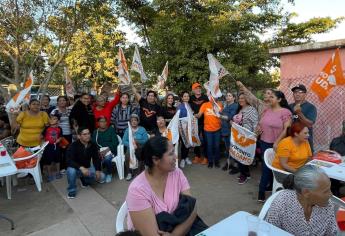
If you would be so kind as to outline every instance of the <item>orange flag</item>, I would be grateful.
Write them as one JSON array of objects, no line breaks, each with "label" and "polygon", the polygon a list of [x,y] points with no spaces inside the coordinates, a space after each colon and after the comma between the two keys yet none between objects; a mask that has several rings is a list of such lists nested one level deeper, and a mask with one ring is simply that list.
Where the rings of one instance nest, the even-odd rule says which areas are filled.
[{"label": "orange flag", "polygon": [[345,78],[344,78],[341,64],[339,48],[336,51],[329,60],[326,65],[320,73],[319,77],[318,77],[312,82],[311,86],[311,90],[318,95],[320,101],[323,101],[330,93],[333,88],[338,85],[344,85],[345,83]]}]

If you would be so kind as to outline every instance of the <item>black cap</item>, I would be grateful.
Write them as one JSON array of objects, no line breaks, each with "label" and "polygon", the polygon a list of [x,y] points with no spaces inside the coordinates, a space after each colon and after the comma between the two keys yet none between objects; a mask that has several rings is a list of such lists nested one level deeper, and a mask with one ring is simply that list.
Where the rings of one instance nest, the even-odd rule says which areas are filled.
[{"label": "black cap", "polygon": [[299,90],[304,91],[302,92],[307,92],[307,91],[306,87],[302,84],[299,84],[297,85],[290,90],[293,92],[298,89]]}]

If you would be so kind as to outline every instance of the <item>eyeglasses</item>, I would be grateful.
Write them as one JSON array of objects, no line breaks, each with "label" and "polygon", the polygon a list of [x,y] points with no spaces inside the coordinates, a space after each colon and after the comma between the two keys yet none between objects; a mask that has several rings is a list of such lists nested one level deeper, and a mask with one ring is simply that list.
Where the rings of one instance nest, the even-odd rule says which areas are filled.
[{"label": "eyeglasses", "polygon": [[300,90],[296,90],[292,92],[295,94],[303,94],[307,92],[305,92]]}]

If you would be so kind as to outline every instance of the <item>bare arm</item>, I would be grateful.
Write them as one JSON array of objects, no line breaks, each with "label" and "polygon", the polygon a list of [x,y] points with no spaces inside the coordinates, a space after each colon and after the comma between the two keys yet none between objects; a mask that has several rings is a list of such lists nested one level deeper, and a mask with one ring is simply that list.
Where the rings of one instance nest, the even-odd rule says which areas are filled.
[{"label": "bare arm", "polygon": [[283,168],[285,170],[289,172],[294,173],[298,170],[296,169],[291,167],[287,164],[288,162],[288,157],[279,157],[280,164]]},{"label": "bare arm", "polygon": [[278,137],[276,141],[274,142],[273,149],[276,150],[279,142],[284,138],[286,137],[287,133],[287,131],[289,127],[291,124],[292,120],[290,119],[284,122],[284,124],[283,129],[281,133]]},{"label": "bare arm", "polygon": [[158,232],[158,227],[154,212],[152,208],[150,208],[140,211],[130,211],[129,213],[135,229],[139,231],[141,235],[150,236],[157,236],[161,235]]},{"label": "bare arm", "polygon": [[131,87],[137,101],[139,102],[142,97],[141,97],[140,93],[138,93],[136,88],[135,88],[133,84],[131,84]]},{"label": "bare arm", "polygon": [[247,98],[250,105],[257,107],[258,104],[263,102],[259,99],[249,90],[241,83],[243,82],[237,81],[236,84],[239,88],[240,92],[243,92]]}]

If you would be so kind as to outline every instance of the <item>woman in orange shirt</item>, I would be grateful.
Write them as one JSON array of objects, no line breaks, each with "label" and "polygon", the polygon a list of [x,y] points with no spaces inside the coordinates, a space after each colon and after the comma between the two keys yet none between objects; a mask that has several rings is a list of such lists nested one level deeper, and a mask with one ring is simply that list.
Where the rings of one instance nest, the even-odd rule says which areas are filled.
[{"label": "woman in orange shirt", "polygon": [[292,124],[290,131],[290,136],[285,138],[280,141],[277,148],[275,157],[272,164],[273,167],[293,173],[297,171],[301,167],[311,158],[312,154],[310,146],[308,141],[309,135],[309,131],[306,125],[297,121],[296,123]]},{"label": "woman in orange shirt", "polygon": [[220,141],[221,125],[221,121],[219,112],[221,112],[223,108],[222,104],[214,99],[214,103],[210,101],[202,104],[200,108],[199,113],[194,116],[199,118],[204,114],[204,130],[207,148],[208,168],[213,168],[214,164],[216,168],[220,168],[219,160],[220,156]]}]

